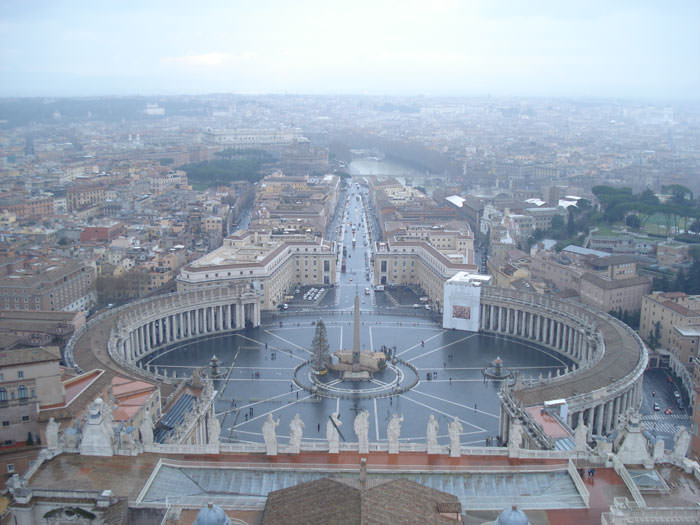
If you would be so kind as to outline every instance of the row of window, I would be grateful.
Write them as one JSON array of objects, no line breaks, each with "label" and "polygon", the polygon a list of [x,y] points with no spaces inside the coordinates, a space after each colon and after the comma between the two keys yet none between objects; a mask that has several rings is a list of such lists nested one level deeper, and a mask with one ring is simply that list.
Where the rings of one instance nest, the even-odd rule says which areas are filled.
[{"label": "row of window", "polygon": [[[17,378],[20,379],[24,378],[24,373],[22,370],[18,370],[17,373]],[[4,381],[4,372],[0,371],[0,381]]]},{"label": "row of window", "polygon": [[[20,400],[25,400],[29,398],[29,397],[34,398],[35,396],[35,390],[31,389],[29,392],[30,396],[28,396],[28,388],[22,384],[17,388],[16,393],[14,390],[10,391],[9,400],[15,400],[16,396]],[[0,386],[0,402],[4,402],[8,401],[8,392],[6,388]]]},{"label": "row of window", "polygon": [[[30,416],[28,415],[24,415],[21,417],[21,421],[24,422],[29,422],[30,420]],[[10,425],[10,421],[8,420],[3,420],[2,423],[2,427],[9,427]]]}]

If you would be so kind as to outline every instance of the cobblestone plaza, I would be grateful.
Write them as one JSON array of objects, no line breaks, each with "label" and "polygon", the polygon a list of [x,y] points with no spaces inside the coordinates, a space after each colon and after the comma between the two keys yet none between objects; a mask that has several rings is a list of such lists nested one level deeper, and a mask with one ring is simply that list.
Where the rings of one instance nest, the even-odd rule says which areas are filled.
[{"label": "cobblestone plaza", "polygon": [[[394,348],[396,356],[416,369],[418,381],[409,391],[396,395],[382,388],[396,376],[388,369],[377,375],[366,385],[356,382],[337,382],[334,396],[313,396],[294,381],[295,368],[310,358],[309,350],[318,316],[323,316],[332,352],[341,348],[351,348],[353,319],[350,311],[329,314],[322,311],[284,314],[271,318],[259,328],[190,342],[174,347],[147,362],[160,368],[170,368],[169,373],[188,374],[193,367],[207,367],[215,354],[219,363],[217,412],[222,422],[222,442],[258,442],[262,440],[261,427],[269,412],[281,420],[277,433],[283,443],[288,437],[289,422],[298,412],[305,423],[304,442],[310,444],[314,442],[325,443],[325,423],[331,413],[338,412],[343,423],[340,429],[346,441],[356,441],[351,422],[358,410],[367,409],[370,413],[370,439],[377,442],[386,441],[386,425],[394,412],[404,416],[401,437],[402,442],[424,441],[427,419],[433,413],[440,423],[440,443],[447,443],[447,423],[457,416],[463,424],[462,445],[485,445],[487,438],[496,436],[498,427],[498,381],[484,381],[482,371],[497,357],[501,357],[508,368],[519,373],[522,378],[554,375],[571,363],[547,349],[509,339],[481,334],[442,329],[436,322],[424,316],[412,315],[411,309],[396,308],[389,314],[364,310],[360,317],[361,349],[377,350],[384,346]],[[364,393],[368,387],[379,394],[352,398],[359,388]]]}]

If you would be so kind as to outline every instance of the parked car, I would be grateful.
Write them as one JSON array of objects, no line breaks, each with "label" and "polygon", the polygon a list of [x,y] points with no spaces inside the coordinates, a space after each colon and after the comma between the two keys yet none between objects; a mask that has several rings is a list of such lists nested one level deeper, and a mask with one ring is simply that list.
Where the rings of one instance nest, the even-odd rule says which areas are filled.
[{"label": "parked car", "polygon": [[653,408],[654,411],[660,411],[660,405],[659,407],[658,403],[654,403]]}]

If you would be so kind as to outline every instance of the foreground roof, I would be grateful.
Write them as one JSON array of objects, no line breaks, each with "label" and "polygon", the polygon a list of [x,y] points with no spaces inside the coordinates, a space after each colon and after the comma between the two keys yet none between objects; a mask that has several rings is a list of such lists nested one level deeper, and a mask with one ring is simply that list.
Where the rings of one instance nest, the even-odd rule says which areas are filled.
[{"label": "foreground roof", "polygon": [[422,485],[407,479],[396,479],[365,489],[353,486],[343,481],[327,478],[323,478],[269,493],[263,516],[263,525],[271,525],[293,523],[304,524],[329,523],[357,524],[380,523],[422,524],[427,523],[454,523],[454,519],[443,516],[439,510],[448,510],[459,515],[461,511],[461,505],[455,496]]}]

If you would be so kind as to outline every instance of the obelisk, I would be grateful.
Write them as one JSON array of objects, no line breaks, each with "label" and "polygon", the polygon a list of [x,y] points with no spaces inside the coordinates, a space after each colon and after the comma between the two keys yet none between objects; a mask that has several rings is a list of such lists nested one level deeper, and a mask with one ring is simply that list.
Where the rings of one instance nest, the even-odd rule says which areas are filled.
[{"label": "obelisk", "polygon": [[352,372],[359,372],[361,368],[360,367],[360,332],[359,309],[359,297],[356,292],[354,304],[354,335],[353,340],[352,363]]}]

